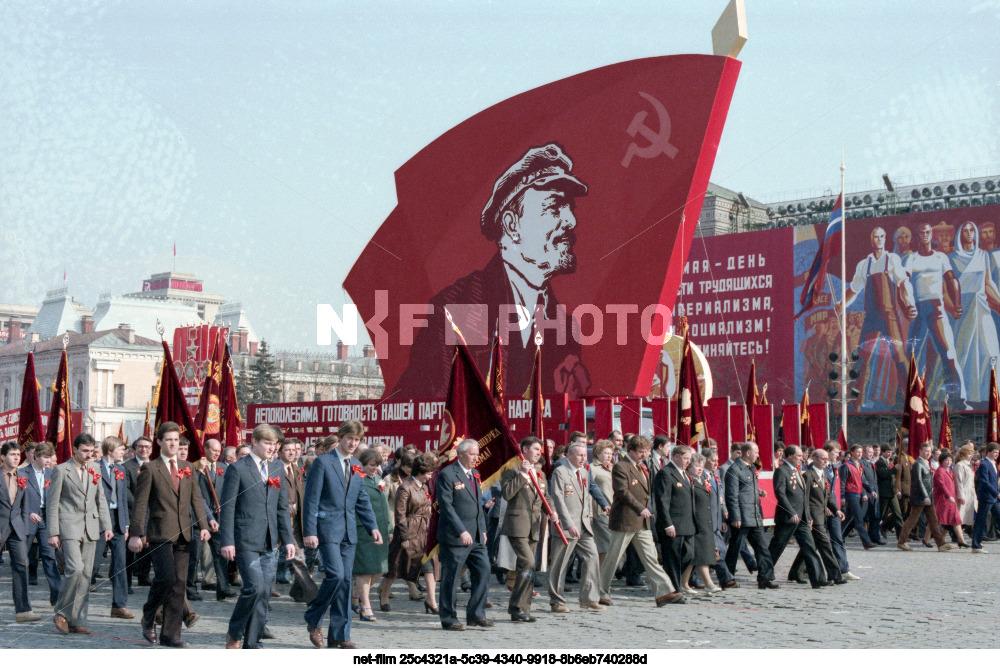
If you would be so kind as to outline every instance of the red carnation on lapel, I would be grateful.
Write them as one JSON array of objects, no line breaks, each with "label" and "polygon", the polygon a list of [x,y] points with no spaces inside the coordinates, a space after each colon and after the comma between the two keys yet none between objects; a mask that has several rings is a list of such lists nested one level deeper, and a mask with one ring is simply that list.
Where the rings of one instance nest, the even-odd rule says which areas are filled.
[{"label": "red carnation on lapel", "polygon": [[17,477],[16,479],[18,487],[23,489],[27,487],[27,479],[25,478]]},{"label": "red carnation on lapel", "polygon": [[279,477],[268,478],[267,483],[269,487],[277,489],[281,487],[280,481]]},{"label": "red carnation on lapel", "polygon": [[481,484],[481,478],[479,473],[477,472],[476,471],[473,475],[474,479],[479,483]]},{"label": "red carnation on lapel", "polygon": [[224,472],[222,468],[221,467],[217,467],[216,470],[216,474],[217,476],[221,476],[224,475]]},{"label": "red carnation on lapel", "polygon": [[305,475],[306,471],[304,467],[300,467],[300,473],[301,475]]}]

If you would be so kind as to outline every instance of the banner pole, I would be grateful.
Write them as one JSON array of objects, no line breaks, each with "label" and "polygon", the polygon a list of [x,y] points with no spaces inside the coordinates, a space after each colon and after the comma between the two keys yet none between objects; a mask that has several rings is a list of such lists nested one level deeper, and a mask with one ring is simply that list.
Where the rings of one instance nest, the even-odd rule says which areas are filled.
[{"label": "banner pole", "polygon": [[846,243],[847,201],[845,189],[845,167],[844,150],[842,146],[842,160],[840,168],[841,174],[842,217],[841,244],[840,252],[841,256],[841,338],[841,407],[842,427],[844,431],[845,440],[849,437],[847,424],[848,410],[847,398],[848,394],[846,316]]}]

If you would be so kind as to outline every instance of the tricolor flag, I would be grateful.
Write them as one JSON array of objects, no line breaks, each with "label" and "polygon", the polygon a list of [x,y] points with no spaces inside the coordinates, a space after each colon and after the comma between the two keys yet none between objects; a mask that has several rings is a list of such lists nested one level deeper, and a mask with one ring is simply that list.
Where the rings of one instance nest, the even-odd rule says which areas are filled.
[{"label": "tricolor flag", "polygon": [[843,193],[837,199],[829,220],[824,238],[810,268],[799,299],[802,308],[793,318],[797,320],[801,315],[814,306],[817,297],[822,291],[826,275],[826,267],[831,258],[839,252],[841,245],[841,237],[844,222]]}]

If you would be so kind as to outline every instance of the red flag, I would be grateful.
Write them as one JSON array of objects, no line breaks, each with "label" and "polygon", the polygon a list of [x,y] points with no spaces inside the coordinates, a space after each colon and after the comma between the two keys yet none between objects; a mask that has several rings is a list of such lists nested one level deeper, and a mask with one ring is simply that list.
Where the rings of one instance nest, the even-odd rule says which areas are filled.
[{"label": "red flag", "polygon": [[[481,477],[481,487],[487,488],[493,485],[500,477],[504,470],[520,461],[519,447],[500,413],[494,400],[461,337],[460,342],[455,348],[441,431],[441,448],[439,452],[439,470],[452,463],[456,458],[455,446],[464,439],[471,438],[479,441],[480,457],[476,466]],[[436,530],[439,509],[435,497],[429,526],[425,560],[431,557],[437,547]]]},{"label": "red flag", "polygon": [[[589,396],[647,396],[662,353],[663,336],[649,336],[647,318],[620,317],[618,336],[596,336],[586,343],[572,332],[578,321],[568,315],[587,307],[610,313],[618,304],[638,305],[640,313],[657,304],[652,331],[663,331],[662,316],[673,308],[740,66],[739,61],[721,56],[684,55],[646,58],[604,66],[535,88],[493,105],[452,128],[404,163],[395,174],[397,204],[355,262],[343,284],[367,324],[378,349],[387,395],[442,396],[447,387],[454,343],[442,311],[446,305],[463,305],[453,310],[480,371],[486,374],[490,348],[489,326],[526,296],[528,313],[536,312],[535,295],[517,294],[521,269],[541,278],[544,318],[568,335],[546,335],[543,368],[546,389],[578,398]],[[572,235],[557,233],[547,245],[561,259],[522,256],[512,247],[498,217],[518,192],[560,192],[568,199],[566,215],[579,218]],[[533,346],[507,340],[504,364],[505,389],[518,396],[528,387],[533,361]],[[431,305],[426,324],[413,338],[397,304]],[[521,334],[506,314],[499,325],[516,338]],[[618,254],[613,264],[601,259],[613,250]],[[536,218],[530,206],[520,224]],[[387,297],[390,307],[384,317],[379,310]],[[398,264],[395,271],[384,270],[389,260]],[[550,276],[558,282],[549,290]]]},{"label": "red flag", "polygon": [[223,343],[221,333],[217,330],[212,332],[211,351],[208,361],[207,371],[194,424],[203,442],[209,438],[220,439],[221,429],[221,403],[220,399],[222,382],[223,352]]},{"label": "red flag", "polygon": [[544,403],[541,387],[542,370],[541,363],[541,337],[536,335],[536,346],[534,365],[531,381],[531,434],[541,440],[543,444],[543,465],[546,478],[550,476],[552,463],[548,448],[545,443],[545,438],[543,421]]},{"label": "red flag", "polygon": [[[181,426],[181,435],[189,439],[190,443],[188,454],[188,461],[198,461],[203,455],[201,440],[188,410],[187,404],[173,362],[169,347],[165,341],[161,341],[163,347],[164,355],[156,400],[155,427],[154,432],[164,422],[173,422]],[[159,445],[154,438],[153,449],[151,459],[159,458]]]},{"label": "red flag", "polygon": [[242,441],[242,429],[241,425],[242,419],[235,387],[232,362],[228,343],[223,340],[222,379],[220,402],[220,433],[224,438],[223,445],[237,447]]},{"label": "red flag", "polygon": [[147,402],[145,414],[145,418],[144,422],[142,435],[146,438],[151,438],[152,434],[150,422],[150,402]]},{"label": "red flag", "polygon": [[119,428],[117,437],[123,441],[124,442],[125,441],[124,426],[124,421],[122,421]]},{"label": "red flag", "polygon": [[46,440],[54,445],[57,456],[57,461],[61,463],[71,458],[73,454],[71,426],[71,406],[68,385],[68,363],[66,350],[63,349],[56,379],[52,387],[52,402],[47,427]]},{"label": "red flag", "polygon": [[991,369],[990,384],[990,391],[988,407],[986,430],[986,439],[987,443],[1000,442],[1000,430],[998,430],[998,417],[1000,417],[1000,395],[998,391],[995,369]]},{"label": "red flag", "polygon": [[908,420],[908,424],[904,422],[904,431],[909,435],[909,456],[916,458],[919,454],[920,445],[931,440],[932,436],[927,406],[926,391],[923,378],[916,375],[908,388],[906,399],[906,405],[908,409],[904,414]]},{"label": "red flag", "polygon": [[21,397],[17,443],[23,448],[25,444],[31,441],[39,441],[43,439],[41,414],[38,396],[38,391],[42,388],[37,380],[34,366],[33,355],[30,351],[27,357]]},{"label": "red flag", "polygon": [[954,447],[952,433],[950,425],[950,418],[947,403],[945,403],[943,409],[938,444],[938,448],[954,451]]},{"label": "red flag", "polygon": [[682,317],[680,327],[684,338],[683,342],[681,366],[678,387],[678,401],[677,440],[679,444],[693,445],[704,438],[708,438],[706,423],[705,412],[689,340],[686,317]]},{"label": "red flag", "polygon": [[501,415],[505,415],[503,380],[503,349],[499,331],[499,322],[498,322],[492,346],[488,379],[488,387],[497,405]]},{"label": "red flag", "polygon": [[757,387],[755,365],[755,360],[751,364],[745,403],[746,421],[746,432],[748,441],[757,442],[757,433],[753,421],[753,416],[756,406],[761,404],[760,397]]},{"label": "red flag", "polygon": [[799,444],[804,452],[807,448],[813,446],[813,439],[811,425],[811,421],[809,413],[809,400],[808,387],[805,388],[800,408],[801,419]]},{"label": "red flag", "polygon": [[177,256],[176,243],[177,242],[174,242],[173,247],[173,256],[175,257]]},{"label": "red flag", "polygon": [[848,450],[846,433],[843,424],[838,433],[837,441],[840,446],[841,450],[846,452]]}]

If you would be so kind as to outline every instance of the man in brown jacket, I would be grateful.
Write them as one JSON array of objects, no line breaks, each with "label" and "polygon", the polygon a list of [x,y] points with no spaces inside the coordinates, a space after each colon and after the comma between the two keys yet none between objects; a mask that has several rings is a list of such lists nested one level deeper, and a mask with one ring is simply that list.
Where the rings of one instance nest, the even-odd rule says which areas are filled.
[{"label": "man in brown jacket", "polygon": [[[507,504],[501,534],[507,537],[516,556],[515,579],[508,606],[512,621],[533,622],[537,619],[530,615],[534,577],[535,554],[541,525],[542,500],[531,481],[532,475],[536,479],[543,493],[545,493],[545,477],[535,473],[535,464],[541,459],[543,444],[537,437],[527,437],[520,442],[522,461],[520,467],[506,470],[500,479],[501,493]],[[558,516],[553,512],[551,518],[554,523],[558,523]]]},{"label": "man in brown jacket", "polygon": [[643,463],[649,457],[652,446],[650,440],[643,436],[633,436],[627,444],[627,455],[616,463],[612,471],[612,483],[614,495],[609,520],[612,537],[610,545],[601,569],[600,605],[611,605],[610,588],[617,567],[629,545],[634,545],[654,591],[657,607],[670,603],[684,603],[685,599],[682,593],[675,591],[668,576],[659,565],[650,525],[651,512],[649,508],[650,480],[648,469]]},{"label": "man in brown jacket", "polygon": [[210,540],[209,525],[205,515],[206,508],[190,463],[178,460],[177,454],[180,443],[180,426],[172,422],[164,422],[158,427],[156,436],[161,455],[140,469],[130,524],[129,550],[136,553],[142,550],[144,538],[150,548],[149,557],[156,572],[142,613],[142,635],[149,643],[156,643],[155,612],[163,605],[163,623],[159,640],[161,645],[172,647],[187,647],[180,639],[184,611],[189,553],[188,549],[194,529],[191,525],[192,509],[197,518],[202,542]]}]

